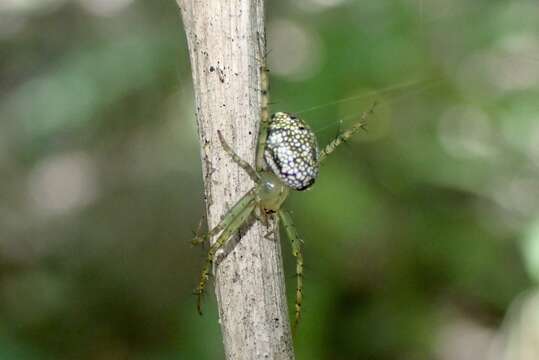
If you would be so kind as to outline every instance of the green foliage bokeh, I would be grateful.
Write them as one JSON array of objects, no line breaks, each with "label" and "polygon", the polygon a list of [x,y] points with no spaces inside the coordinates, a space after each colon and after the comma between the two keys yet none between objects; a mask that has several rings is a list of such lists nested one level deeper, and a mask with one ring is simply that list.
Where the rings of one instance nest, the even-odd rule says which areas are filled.
[{"label": "green foliage bokeh", "polygon": [[[272,110],[299,112],[315,129],[324,144],[377,101],[376,113],[368,119],[369,128],[337,151],[323,168],[313,190],[292,195],[287,204],[305,241],[306,274],[303,318],[296,343],[298,359],[442,359],[446,327],[464,322],[495,333],[512,301],[537,281],[538,258],[528,254],[539,239],[536,231],[539,214],[539,44],[539,6],[536,1],[306,0],[267,3]],[[191,77],[185,40],[176,1],[86,0],[12,1],[0,6],[0,359],[214,359],[223,357],[214,297],[208,296],[205,317],[197,316],[192,294],[204,253],[188,244],[203,211],[201,168],[194,117]],[[287,275],[295,271],[288,244],[283,242]],[[288,281],[289,299],[293,298],[293,281]]]}]

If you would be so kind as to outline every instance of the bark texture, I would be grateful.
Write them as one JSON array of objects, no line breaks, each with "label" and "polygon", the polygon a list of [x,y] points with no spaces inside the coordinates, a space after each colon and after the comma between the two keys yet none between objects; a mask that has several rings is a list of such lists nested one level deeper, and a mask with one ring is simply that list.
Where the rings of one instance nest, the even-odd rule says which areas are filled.
[{"label": "bark texture", "polygon": [[[177,0],[180,7],[188,43],[193,77],[198,128],[201,147],[208,227],[213,228],[233,204],[253,186],[253,182],[225,153],[219,143],[217,130],[221,130],[225,138],[238,155],[254,165],[260,114],[261,95],[260,88],[260,68],[265,49],[263,0]],[[265,236],[277,226],[273,222],[269,230],[257,221],[253,221],[236,235],[222,253],[215,268],[215,291],[218,303],[220,322],[227,359],[242,360],[265,359],[294,359],[285,291],[281,253],[278,231],[267,237]]]}]

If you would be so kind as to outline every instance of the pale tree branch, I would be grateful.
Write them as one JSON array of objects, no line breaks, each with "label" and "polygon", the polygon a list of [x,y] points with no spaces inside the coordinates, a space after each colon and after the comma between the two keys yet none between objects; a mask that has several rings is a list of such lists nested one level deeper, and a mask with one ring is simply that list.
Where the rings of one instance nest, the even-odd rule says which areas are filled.
[{"label": "pale tree branch", "polygon": [[[220,145],[217,131],[220,130],[234,151],[250,163],[254,164],[261,108],[260,75],[260,62],[264,57],[265,45],[263,0],[178,0],[188,42],[193,78],[199,136],[203,168],[208,226],[213,228],[232,205],[244,194],[253,187],[253,183],[245,172],[232,162]],[[234,360],[273,359],[294,359],[285,291],[281,252],[278,231],[274,231],[270,237],[266,235],[278,225],[271,223],[269,229],[256,220],[243,227],[218,263],[215,273],[215,286],[222,332],[227,359]]]}]

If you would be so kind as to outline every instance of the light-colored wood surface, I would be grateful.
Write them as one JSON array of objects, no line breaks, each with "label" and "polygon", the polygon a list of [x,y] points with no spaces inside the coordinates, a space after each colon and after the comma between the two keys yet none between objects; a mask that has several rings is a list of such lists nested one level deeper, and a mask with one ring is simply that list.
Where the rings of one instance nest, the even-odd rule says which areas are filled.
[{"label": "light-colored wood surface", "polygon": [[[189,0],[178,0],[188,42],[193,78],[205,189],[206,206],[209,226],[214,227],[230,207],[253,186],[253,182],[226,154],[220,145],[217,133],[220,129],[225,138],[238,155],[254,165],[258,126],[260,119],[260,62],[264,55],[264,19],[263,0],[209,0],[205,1]],[[221,256],[216,267],[215,288],[219,310],[219,317],[227,359],[234,360],[276,359],[294,359],[287,307],[281,253],[278,232],[267,238],[269,230],[258,222],[252,222],[240,231],[241,238],[235,236]],[[206,303],[212,293],[210,283],[207,293]]]}]

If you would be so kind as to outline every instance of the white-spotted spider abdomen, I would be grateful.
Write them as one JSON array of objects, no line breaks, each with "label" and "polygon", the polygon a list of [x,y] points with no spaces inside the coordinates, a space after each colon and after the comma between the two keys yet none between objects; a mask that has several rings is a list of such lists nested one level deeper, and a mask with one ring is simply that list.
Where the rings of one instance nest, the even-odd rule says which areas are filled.
[{"label": "white-spotted spider abdomen", "polygon": [[314,183],[319,171],[319,163],[320,153],[315,134],[307,124],[299,118],[291,114],[282,112],[274,113],[269,121],[267,140],[264,155],[266,162],[273,172],[288,186],[299,191],[306,190]]}]

